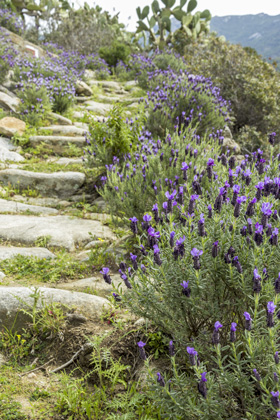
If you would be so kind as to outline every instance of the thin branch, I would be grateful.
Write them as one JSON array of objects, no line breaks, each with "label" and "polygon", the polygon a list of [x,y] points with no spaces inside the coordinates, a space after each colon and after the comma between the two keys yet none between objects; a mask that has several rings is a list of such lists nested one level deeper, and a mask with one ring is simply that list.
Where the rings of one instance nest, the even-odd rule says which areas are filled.
[{"label": "thin branch", "polygon": [[41,369],[47,365],[52,361],[54,360],[53,356],[49,361],[42,365],[36,368],[25,372],[19,375],[19,377],[22,377],[28,374],[36,371]]}]

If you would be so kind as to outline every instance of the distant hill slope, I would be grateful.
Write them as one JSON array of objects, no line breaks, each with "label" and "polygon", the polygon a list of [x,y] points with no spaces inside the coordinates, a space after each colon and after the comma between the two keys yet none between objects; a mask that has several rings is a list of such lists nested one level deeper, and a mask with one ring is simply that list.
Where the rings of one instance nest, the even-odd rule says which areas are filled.
[{"label": "distant hill slope", "polygon": [[280,58],[280,15],[272,16],[262,13],[257,15],[227,16],[220,17],[216,16],[212,18],[210,25],[210,30],[218,33],[218,35],[224,35],[229,42],[241,44],[243,47],[247,46],[252,47],[257,50],[257,52],[266,58],[270,57],[274,59]]}]

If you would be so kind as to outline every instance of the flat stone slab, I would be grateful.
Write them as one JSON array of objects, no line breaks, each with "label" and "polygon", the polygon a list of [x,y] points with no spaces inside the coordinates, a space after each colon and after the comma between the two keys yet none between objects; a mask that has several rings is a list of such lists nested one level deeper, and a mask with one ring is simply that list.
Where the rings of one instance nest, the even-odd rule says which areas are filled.
[{"label": "flat stone slab", "polygon": [[61,125],[71,125],[73,124],[71,120],[59,114],[51,112],[50,111],[46,117],[52,121],[56,121]]},{"label": "flat stone slab", "polygon": [[12,151],[8,150],[6,147],[2,147],[0,144],[0,161],[3,162],[7,161],[20,162],[24,160],[24,157],[19,154],[19,153]]},{"label": "flat stone slab", "polygon": [[108,113],[112,108],[112,105],[110,104],[106,104],[93,101],[89,101],[85,103],[87,106],[87,110],[95,113],[100,115],[104,115]]},{"label": "flat stone slab", "polygon": [[77,136],[83,136],[85,130],[81,128],[79,128],[73,125],[72,126],[60,125],[51,125],[53,126],[45,127],[40,127],[39,130],[41,132],[45,131],[49,131],[53,134],[51,135],[68,136],[72,137]]},{"label": "flat stone slab", "polygon": [[13,185],[18,187],[22,190],[30,188],[31,189],[35,189],[43,196],[52,197],[67,198],[75,195],[85,182],[85,174],[78,172],[64,172],[46,173],[34,172],[17,169],[0,170],[0,181],[5,185]]},{"label": "flat stone slab", "polygon": [[10,139],[5,137],[0,137],[0,148],[5,148],[10,151],[14,151],[16,150],[18,146],[14,145]]},{"label": "flat stone slab", "polygon": [[121,287],[123,291],[127,289],[124,283],[119,274],[114,274],[116,275],[111,275],[112,285],[107,284],[104,280],[102,276],[98,277],[99,276],[79,280],[71,282],[65,283],[60,283],[58,286],[59,288],[72,291],[86,291],[88,290],[95,291],[105,296],[111,294],[114,288]]},{"label": "flat stone slab", "polygon": [[20,99],[18,98],[12,97],[9,95],[3,92],[1,92],[0,95],[0,107],[8,111],[16,112],[18,107],[20,103]]},{"label": "flat stone slab", "polygon": [[[31,317],[19,310],[22,308],[32,310],[34,303],[34,296],[35,288],[19,287],[10,287],[0,286],[0,328],[6,327],[6,328],[10,329],[14,326],[13,331],[19,330],[26,326],[26,324],[31,322]],[[101,316],[103,309],[109,309],[110,305],[107,299],[89,294],[43,287],[38,287],[37,290],[41,296],[38,301],[37,305],[37,309],[41,309],[46,305],[56,302],[70,308],[74,307],[78,309],[79,313],[84,313],[86,317],[96,318]]]},{"label": "flat stone slab", "polygon": [[88,82],[92,85],[98,85],[103,87],[104,88],[115,90],[121,90],[122,88],[122,87],[118,82],[114,81],[103,81],[91,80]]},{"label": "flat stone slab", "polygon": [[44,143],[49,146],[53,151],[58,153],[62,152],[65,148],[67,148],[69,143],[76,145],[78,147],[82,148],[85,146],[86,142],[85,137],[77,136],[78,137],[70,136],[31,136],[29,139],[30,143],[32,147],[35,147],[42,143]]},{"label": "flat stone slab", "polygon": [[16,214],[29,211],[28,212],[36,214],[50,215],[54,214],[58,214],[58,210],[50,208],[51,207],[44,207],[26,204],[8,200],[2,199],[0,199],[0,213],[12,213]]},{"label": "flat stone slab", "polygon": [[56,216],[43,216],[39,217],[35,216],[17,215],[0,215],[0,238],[21,243],[30,245],[35,243],[38,238],[47,237],[49,238],[48,244],[51,246],[63,247],[71,251],[75,250],[76,245],[82,245],[87,243],[96,238],[115,240],[115,236],[109,227],[103,225],[100,221],[75,218],[60,215]]},{"label": "flat stone slab", "polygon": [[47,249],[42,247],[34,247],[30,248],[18,247],[7,247],[1,246],[0,249],[0,260],[3,261],[1,260],[11,259],[19,255],[26,257],[35,257],[41,259],[52,259],[56,257],[56,256]]},{"label": "flat stone slab", "polygon": [[66,165],[77,164],[83,164],[84,162],[85,161],[81,158],[69,158],[63,157],[59,159],[54,163],[61,165],[68,166]]}]

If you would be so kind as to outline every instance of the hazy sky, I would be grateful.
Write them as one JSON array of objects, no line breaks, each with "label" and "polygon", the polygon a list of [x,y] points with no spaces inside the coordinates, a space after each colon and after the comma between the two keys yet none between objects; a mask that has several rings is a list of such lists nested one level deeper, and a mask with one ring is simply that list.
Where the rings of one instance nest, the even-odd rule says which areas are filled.
[{"label": "hazy sky", "polygon": [[[239,15],[265,13],[271,15],[275,15],[280,14],[280,4],[279,0],[210,0],[197,0],[198,4],[196,11],[201,11],[205,9],[209,9],[213,17],[214,16]],[[116,12],[120,12],[120,21],[125,24],[129,23],[129,29],[133,30],[136,26],[137,17],[136,13],[136,9],[138,6],[143,7],[152,3],[152,0],[87,0],[88,4],[91,5],[97,4],[112,14],[114,14],[114,7]],[[82,4],[84,0],[76,0],[78,4]],[[177,0],[177,4],[179,4],[179,0]],[[131,16],[130,20],[127,19]]]}]

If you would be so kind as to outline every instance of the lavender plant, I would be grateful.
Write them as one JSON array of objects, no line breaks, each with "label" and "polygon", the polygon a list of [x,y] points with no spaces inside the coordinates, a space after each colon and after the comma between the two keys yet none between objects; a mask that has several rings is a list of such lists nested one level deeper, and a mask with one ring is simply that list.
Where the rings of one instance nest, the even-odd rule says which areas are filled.
[{"label": "lavender plant", "polygon": [[[280,177],[279,172],[280,155],[272,154],[275,146],[271,145],[271,158],[265,161],[261,149],[238,163],[234,155],[222,154],[218,140],[212,137],[210,141],[202,138],[197,164],[188,169],[189,163],[187,158],[182,168],[186,173],[185,179],[164,192],[166,200],[162,203],[158,197],[143,218],[131,217],[131,228],[138,241],[137,247],[142,258],[137,265],[122,268],[122,278],[129,281],[129,291],[123,294],[122,299],[134,313],[149,320],[170,337],[177,352],[164,376],[162,371],[155,375],[150,395],[162,409],[162,417],[184,419],[186,411],[189,419],[240,418],[256,419],[275,418],[280,407],[278,384],[279,370],[279,341],[280,313],[279,306],[280,276],[278,262],[280,258],[278,243]],[[190,362],[184,365],[188,353]]]}]

